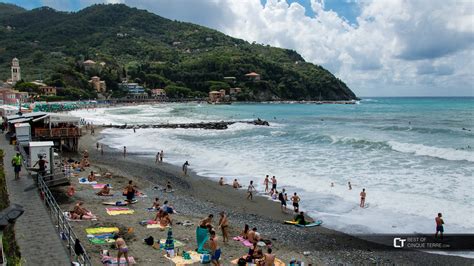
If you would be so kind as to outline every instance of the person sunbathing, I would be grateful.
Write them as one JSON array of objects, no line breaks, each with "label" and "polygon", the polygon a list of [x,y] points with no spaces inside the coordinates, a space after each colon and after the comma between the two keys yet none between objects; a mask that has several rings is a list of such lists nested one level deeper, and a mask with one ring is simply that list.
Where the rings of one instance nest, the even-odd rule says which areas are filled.
[{"label": "person sunbathing", "polygon": [[97,191],[97,195],[102,196],[109,196],[110,194],[110,188],[108,184],[107,185],[103,185],[105,186],[98,192]]},{"label": "person sunbathing", "polygon": [[74,186],[70,185],[67,190],[67,195],[70,197],[74,196],[75,192],[75,190]]},{"label": "person sunbathing", "polygon": [[94,219],[98,218],[94,215],[87,209],[83,207],[83,202],[81,201],[79,201],[74,207],[72,211],[69,213],[75,213],[71,216],[78,217],[80,218],[78,219]]},{"label": "person sunbathing", "polygon": [[233,188],[236,189],[241,188],[242,187],[237,180],[238,179],[234,179],[233,184]]},{"label": "person sunbathing", "polygon": [[88,181],[91,182],[96,181],[96,179],[95,175],[93,171],[91,171],[87,178]]},{"label": "person sunbathing", "polygon": [[260,239],[260,237],[258,233],[257,232],[257,228],[254,227],[253,229],[248,231],[247,238],[249,241],[249,242],[253,243],[257,243]]},{"label": "person sunbathing", "polygon": [[160,205],[159,198],[155,198],[155,199],[151,208],[151,209],[155,209],[156,210],[160,209],[161,203]]},{"label": "person sunbathing", "polygon": [[172,221],[169,214],[166,212],[164,212],[163,215],[160,220],[160,225],[163,227],[165,227],[169,225],[172,225]]},{"label": "person sunbathing", "polygon": [[249,225],[247,224],[245,224],[244,229],[240,234],[240,237],[241,235],[244,239],[248,239],[249,227]]}]

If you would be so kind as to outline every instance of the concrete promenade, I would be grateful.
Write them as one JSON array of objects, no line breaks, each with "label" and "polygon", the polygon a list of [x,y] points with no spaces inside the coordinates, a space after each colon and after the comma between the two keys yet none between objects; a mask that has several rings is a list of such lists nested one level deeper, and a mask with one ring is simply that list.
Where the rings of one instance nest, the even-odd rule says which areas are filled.
[{"label": "concrete promenade", "polygon": [[23,190],[34,185],[34,180],[29,177],[25,169],[23,168],[20,176],[20,180],[14,180],[14,172],[10,162],[15,153],[13,146],[9,145],[7,140],[2,136],[0,138],[0,148],[4,150],[5,155],[4,160],[4,164],[7,187],[10,203],[14,203],[22,205],[25,211],[23,215],[17,220],[14,226],[17,243],[20,249],[23,265],[71,265],[66,248],[64,246],[55,227],[52,222],[49,213],[40,197],[37,189]]}]

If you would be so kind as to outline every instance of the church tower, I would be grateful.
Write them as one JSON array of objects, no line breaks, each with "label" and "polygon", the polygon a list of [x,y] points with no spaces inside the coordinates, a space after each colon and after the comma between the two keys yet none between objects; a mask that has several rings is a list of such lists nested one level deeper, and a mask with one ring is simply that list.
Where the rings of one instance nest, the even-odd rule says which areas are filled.
[{"label": "church tower", "polygon": [[20,71],[19,60],[16,58],[15,57],[12,61],[11,74],[11,79],[13,84],[17,83],[20,79],[21,81],[21,75]]}]

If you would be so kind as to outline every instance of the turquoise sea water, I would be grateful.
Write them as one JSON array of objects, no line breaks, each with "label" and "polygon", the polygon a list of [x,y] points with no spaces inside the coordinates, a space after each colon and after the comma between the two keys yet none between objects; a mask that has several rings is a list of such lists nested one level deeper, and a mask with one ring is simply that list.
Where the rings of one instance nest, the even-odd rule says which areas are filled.
[{"label": "turquoise sea water", "polygon": [[[285,187],[289,193],[298,192],[302,199],[302,208],[313,216],[324,220],[326,226],[352,234],[373,232],[382,233],[410,233],[415,232],[432,233],[434,229],[434,218],[438,212],[442,212],[445,219],[447,232],[474,233],[474,184],[473,180],[474,162],[474,126],[474,98],[373,98],[362,100],[359,104],[351,105],[280,104],[275,103],[219,105],[195,104],[168,104],[133,106],[90,111],[80,110],[73,113],[97,124],[108,123],[130,124],[194,122],[205,121],[266,119],[271,123],[271,127],[262,127],[239,123],[233,125],[226,131],[190,129],[140,129],[135,133],[131,130],[108,129],[104,131],[103,142],[117,148],[126,146],[129,151],[152,157],[158,150],[164,149],[166,161],[179,165],[189,159],[191,169],[205,176],[216,179],[223,175],[228,182],[237,177],[244,185],[253,179],[261,188],[265,174],[277,176],[279,187]],[[365,209],[358,208],[359,194],[362,188],[366,188],[369,207]],[[353,190],[346,188],[349,180],[352,184]]]}]

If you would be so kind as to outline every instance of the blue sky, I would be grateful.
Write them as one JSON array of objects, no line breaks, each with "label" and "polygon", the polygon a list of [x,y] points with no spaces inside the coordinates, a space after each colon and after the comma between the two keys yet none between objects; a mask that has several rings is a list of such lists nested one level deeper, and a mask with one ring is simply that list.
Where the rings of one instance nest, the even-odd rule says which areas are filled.
[{"label": "blue sky", "polygon": [[198,0],[2,0],[30,9],[46,5],[63,11],[76,11],[95,3],[122,3],[152,12],[167,18],[194,23],[216,29],[229,35],[249,41],[296,50],[306,60],[323,66],[340,78],[358,95],[367,96],[474,96],[474,1],[442,0],[418,0],[414,1],[396,0]]}]

